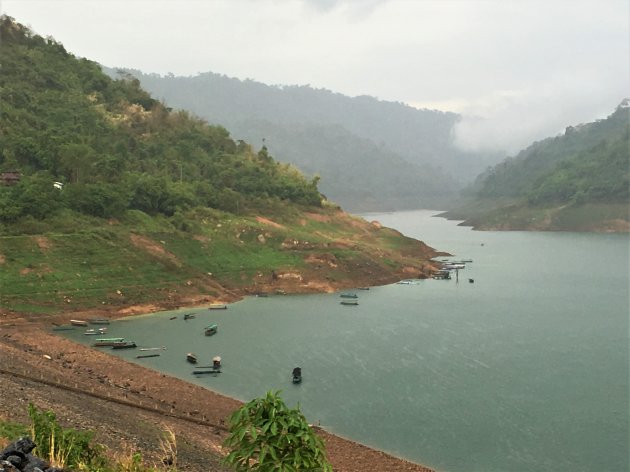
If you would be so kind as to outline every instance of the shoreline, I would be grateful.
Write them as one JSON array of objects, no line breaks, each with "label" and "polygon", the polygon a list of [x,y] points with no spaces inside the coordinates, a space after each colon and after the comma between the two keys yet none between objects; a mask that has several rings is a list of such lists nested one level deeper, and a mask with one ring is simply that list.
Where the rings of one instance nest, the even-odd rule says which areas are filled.
[{"label": "shoreline", "polygon": [[[51,332],[50,329],[56,322],[80,315],[96,317],[104,314],[113,319],[117,319],[171,309],[181,309],[204,306],[193,302],[167,307],[155,304],[126,307],[115,310],[85,310],[52,315],[39,315],[35,318],[13,313],[0,316],[0,363],[4,366],[17,366],[17,372],[38,372],[42,381],[55,381],[73,388],[58,393],[51,409],[61,416],[56,410],[61,404],[66,416],[70,416],[65,409],[75,409],[83,403],[108,402],[102,397],[109,399],[107,410],[126,410],[115,415],[107,414],[99,420],[116,431],[114,436],[122,436],[126,433],[111,422],[113,417],[118,418],[131,407],[124,403],[130,401],[151,407],[137,407],[133,416],[157,415],[163,421],[174,425],[189,443],[200,443],[215,456],[224,454],[221,444],[224,437],[227,418],[232,411],[241,406],[244,402],[212,390],[85,346]],[[430,468],[387,453],[325,430],[319,426],[313,428],[324,438],[329,459],[337,471],[360,472],[367,470],[390,472],[404,471],[415,472],[436,472]],[[42,396],[32,393],[29,400],[41,407],[47,408],[51,386],[47,384]],[[200,438],[187,428],[193,423],[200,423],[199,428],[213,428],[210,440]],[[9,419],[26,415],[26,407],[20,412],[16,405],[8,406],[0,403],[0,411],[11,412]],[[89,427],[94,418],[81,417],[81,411],[74,411],[79,430]],[[183,469],[192,471],[227,470],[222,468],[212,469],[196,464]],[[20,389],[34,380],[15,380],[18,395],[22,395]],[[79,404],[69,405],[66,396],[73,397],[79,395]],[[234,302],[248,293],[232,293]],[[146,444],[147,451],[154,449]]]}]

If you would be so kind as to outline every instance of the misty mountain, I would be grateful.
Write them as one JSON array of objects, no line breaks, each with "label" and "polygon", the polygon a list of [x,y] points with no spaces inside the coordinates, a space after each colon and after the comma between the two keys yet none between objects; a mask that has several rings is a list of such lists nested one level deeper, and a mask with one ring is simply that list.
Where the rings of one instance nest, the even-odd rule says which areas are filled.
[{"label": "misty mountain", "polygon": [[[563,135],[549,138],[534,143],[520,152],[514,158],[509,158],[480,175],[475,185],[474,195],[481,197],[534,197],[532,193],[547,185],[555,178],[560,186],[560,179],[568,179],[567,169],[587,163],[591,166],[590,173],[583,178],[580,187],[587,191],[592,187],[599,176],[610,172],[612,168],[606,165],[605,157],[611,157],[622,172],[612,172],[606,185],[608,189],[605,193],[609,198],[614,199],[613,190],[618,188],[624,175],[623,170],[627,171],[628,159],[627,146],[624,155],[618,155],[616,148],[628,143],[627,135],[629,126],[628,101],[624,101],[608,118],[590,123],[567,127]],[[559,173],[565,177],[558,177]],[[621,197],[626,198],[627,193]]]},{"label": "misty mountain", "polygon": [[630,227],[629,209],[630,191],[630,100],[625,99],[610,116],[603,120],[567,127],[564,134],[537,142],[480,175],[474,185],[467,190],[468,199],[456,209],[449,212],[448,217],[467,219],[466,223],[481,229],[547,229],[613,231],[628,231]]},{"label": "misty mountain", "polygon": [[[441,204],[454,196],[463,183],[468,182],[493,162],[482,156],[464,152],[455,147],[452,134],[454,124],[461,118],[457,114],[431,110],[421,110],[399,103],[381,101],[368,96],[352,97],[308,86],[272,86],[249,80],[241,80],[207,72],[193,77],[162,76],[133,70],[127,72],[138,78],[144,88],[173,107],[189,110],[210,122],[224,125],[235,138],[265,145],[278,160],[294,164],[306,173],[319,174],[322,178],[320,187],[331,199],[353,210],[370,210],[424,207]],[[109,70],[109,74],[116,75],[117,71]]]}]

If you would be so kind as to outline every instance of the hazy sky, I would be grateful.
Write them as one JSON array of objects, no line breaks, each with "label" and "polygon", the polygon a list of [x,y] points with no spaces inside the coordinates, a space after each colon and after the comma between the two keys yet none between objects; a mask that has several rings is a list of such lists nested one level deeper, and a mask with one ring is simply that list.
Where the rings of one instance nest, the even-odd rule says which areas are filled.
[{"label": "hazy sky", "polygon": [[458,143],[467,148],[501,148],[515,151],[535,140],[554,135],[569,125],[606,117],[623,98],[630,95],[630,0],[231,0],[1,0],[2,12],[31,27],[40,35],[51,36],[63,43],[68,51],[112,67],[128,67],[161,74],[190,75],[210,71],[242,79],[248,78],[269,84],[308,84],[352,96],[370,95],[382,100],[403,102],[416,107],[459,112],[466,117],[457,129]]}]

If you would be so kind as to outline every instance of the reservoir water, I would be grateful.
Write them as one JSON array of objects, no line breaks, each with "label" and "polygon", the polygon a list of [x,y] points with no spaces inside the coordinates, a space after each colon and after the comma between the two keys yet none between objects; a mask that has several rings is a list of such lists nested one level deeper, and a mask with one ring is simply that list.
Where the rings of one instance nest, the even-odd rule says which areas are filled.
[{"label": "reservoir water", "polygon": [[[143,346],[167,346],[159,358],[135,359],[138,351],[111,351],[116,355],[245,401],[264,395],[267,390],[279,390],[290,407],[298,404],[310,422],[319,423],[331,432],[446,472],[628,472],[629,468],[629,240],[627,235],[517,232],[478,232],[432,215],[436,212],[416,211],[363,215],[454,255],[456,259],[472,259],[454,280],[428,280],[357,290],[359,306],[341,306],[339,294],[247,298],[223,310],[191,309],[135,317],[111,323],[107,336],[123,336]],[[200,365],[210,365],[215,354],[223,357],[222,375],[196,378],[184,356],[190,351],[197,353]],[[291,384],[291,369],[297,365],[303,369],[303,384]],[[203,327],[217,322],[218,334],[204,337]],[[77,330],[68,336],[85,343],[94,341]],[[196,318],[184,321],[183,314],[195,312]]]}]

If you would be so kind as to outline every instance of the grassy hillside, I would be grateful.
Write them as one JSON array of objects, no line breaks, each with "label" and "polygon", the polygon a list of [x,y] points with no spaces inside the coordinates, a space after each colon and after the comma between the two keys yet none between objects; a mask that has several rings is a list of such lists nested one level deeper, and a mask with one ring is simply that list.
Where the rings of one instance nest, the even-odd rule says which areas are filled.
[{"label": "grassy hillside", "polygon": [[576,127],[568,127],[564,135],[536,143],[482,175],[468,192],[468,199],[459,205],[457,209],[448,213],[448,217],[466,219],[466,223],[481,229],[519,229],[597,231],[630,231],[630,109],[626,99],[608,118]]},{"label": "grassy hillside", "polygon": [[429,259],[437,254],[420,242],[332,208],[302,212],[287,207],[284,212],[275,211],[275,221],[265,217],[235,215],[209,209],[196,209],[185,215],[193,228],[189,231],[177,230],[167,218],[156,218],[137,211],[129,211],[121,221],[87,221],[83,230],[69,232],[61,216],[56,228],[50,228],[44,233],[14,235],[0,237],[0,308],[26,312],[44,312],[93,308],[110,310],[132,305],[149,304],[165,307],[205,302],[217,299],[229,301],[242,294],[259,292],[276,293],[325,291],[340,288],[392,282],[401,278],[422,276],[431,270]]},{"label": "grassy hillside", "polygon": [[4,67],[0,79],[0,254],[0,308],[29,312],[40,312],[94,308],[114,309],[131,305],[148,303],[165,307],[217,299],[233,299],[243,293],[259,291],[316,291],[390,281],[428,271],[434,252],[421,243],[349,215],[326,202],[317,189],[318,178],[307,179],[293,167],[276,162],[265,147],[256,152],[248,143],[234,141],[223,127],[210,125],[184,111],[173,112],[145,92],[134,78],[110,79],[91,61],[74,57],[52,38],[43,38],[5,16],[0,18],[0,59]]}]

